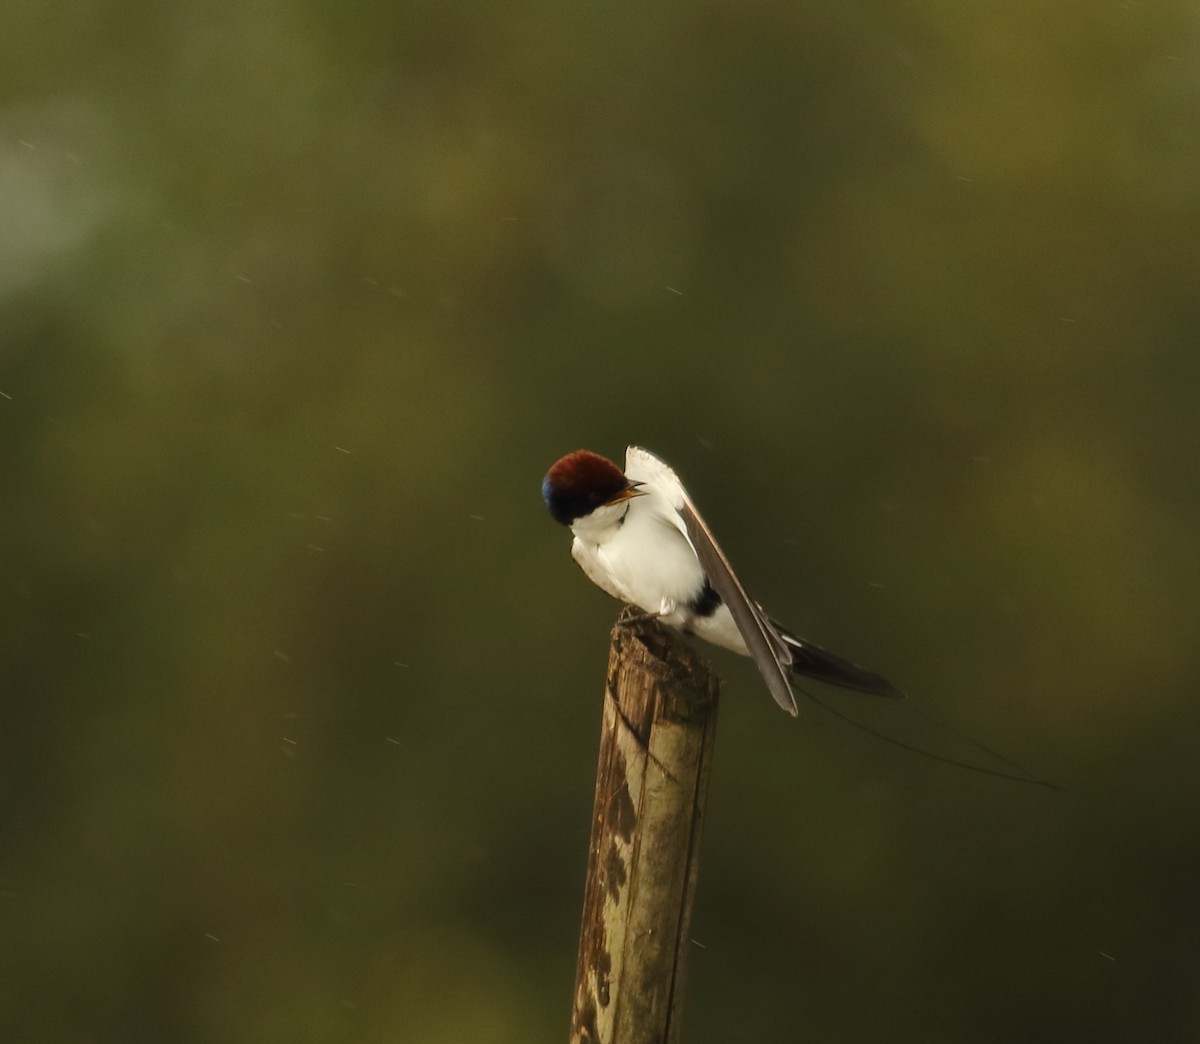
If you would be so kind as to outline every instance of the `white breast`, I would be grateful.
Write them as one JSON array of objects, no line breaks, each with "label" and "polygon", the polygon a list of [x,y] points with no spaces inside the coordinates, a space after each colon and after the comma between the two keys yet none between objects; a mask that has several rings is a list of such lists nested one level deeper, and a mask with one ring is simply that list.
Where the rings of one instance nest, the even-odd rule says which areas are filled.
[{"label": "white breast", "polygon": [[688,540],[670,521],[669,514],[673,510],[652,491],[629,502],[623,524],[598,549],[597,558],[626,593],[627,599],[647,611],[671,615],[678,606],[684,606],[699,594],[705,581],[702,569]]}]

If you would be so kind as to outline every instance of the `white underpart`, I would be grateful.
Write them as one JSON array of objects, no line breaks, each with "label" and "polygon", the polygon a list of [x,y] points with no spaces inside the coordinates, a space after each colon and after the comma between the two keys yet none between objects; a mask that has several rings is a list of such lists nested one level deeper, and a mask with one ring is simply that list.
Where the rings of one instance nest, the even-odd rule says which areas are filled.
[{"label": "white underpart", "polygon": [[702,593],[706,578],[679,512],[686,496],[676,474],[658,458],[635,447],[628,448],[625,475],[638,484],[641,495],[600,509],[571,525],[575,537],[571,553],[591,580],[611,595],[656,615],[669,626],[692,632],[709,641],[744,655],[749,651],[725,603],[712,614],[704,617],[694,615],[688,605]]}]

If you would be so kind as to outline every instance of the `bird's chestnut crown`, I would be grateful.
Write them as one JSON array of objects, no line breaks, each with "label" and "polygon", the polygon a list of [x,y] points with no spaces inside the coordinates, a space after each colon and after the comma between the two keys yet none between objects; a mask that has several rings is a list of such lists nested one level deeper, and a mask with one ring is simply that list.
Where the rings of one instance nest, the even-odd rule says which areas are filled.
[{"label": "bird's chestnut crown", "polygon": [[578,450],[561,458],[551,467],[542,484],[543,497],[552,517],[561,524],[569,526],[601,506],[621,500],[631,495],[635,484],[631,483],[616,464],[604,457],[586,450]]}]

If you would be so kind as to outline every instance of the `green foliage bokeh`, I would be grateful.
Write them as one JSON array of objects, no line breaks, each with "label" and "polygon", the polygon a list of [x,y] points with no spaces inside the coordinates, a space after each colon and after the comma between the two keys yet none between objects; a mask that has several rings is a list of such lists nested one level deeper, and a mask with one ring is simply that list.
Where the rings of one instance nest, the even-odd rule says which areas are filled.
[{"label": "green foliage bokeh", "polygon": [[799,632],[885,673],[910,692],[913,710],[822,694],[873,727],[953,757],[987,761],[959,729],[1069,788],[1062,795],[1003,783],[895,751],[811,707],[794,723],[771,707],[751,666],[714,652],[725,686],[687,993],[689,1041],[1180,1041],[1200,1038],[1200,858],[1196,625],[1200,352],[1200,38],[1190,4],[597,4],[45,5],[13,0],[0,15],[0,688],[0,1037],[15,1041],[527,1043],[566,1037],[608,626],[618,610],[577,571],[537,489],[556,456],[583,445],[617,458],[635,441],[673,462],[754,592]]}]

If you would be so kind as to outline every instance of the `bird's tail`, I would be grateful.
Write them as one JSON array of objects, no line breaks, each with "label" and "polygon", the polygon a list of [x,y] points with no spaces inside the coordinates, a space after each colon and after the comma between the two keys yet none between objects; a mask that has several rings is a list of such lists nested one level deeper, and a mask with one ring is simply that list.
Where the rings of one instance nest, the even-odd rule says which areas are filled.
[{"label": "bird's tail", "polygon": [[790,668],[793,673],[813,678],[837,686],[865,693],[901,699],[905,695],[885,678],[839,657],[818,646],[798,638],[782,629],[778,629],[781,638],[791,654]]}]

